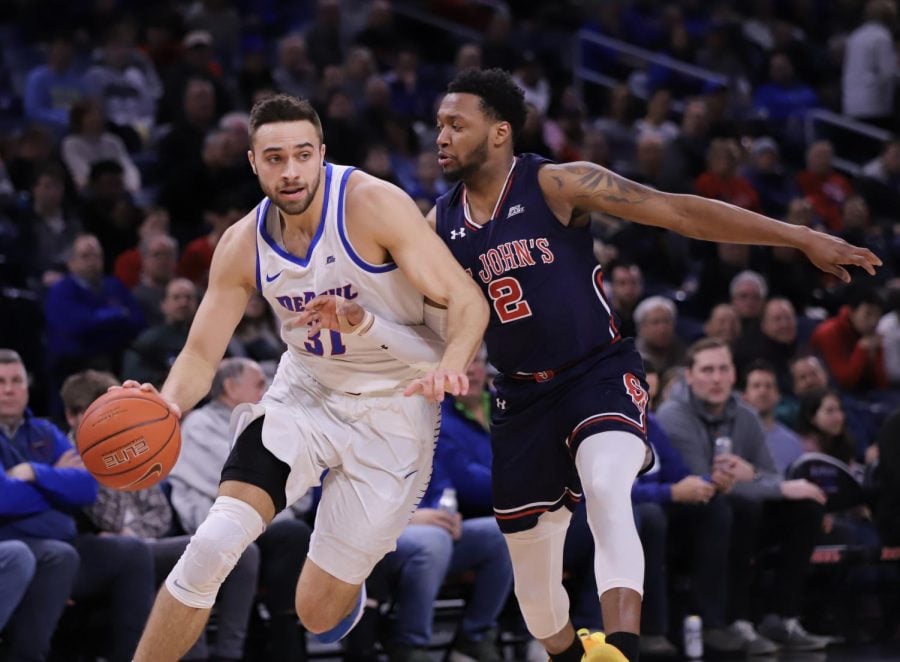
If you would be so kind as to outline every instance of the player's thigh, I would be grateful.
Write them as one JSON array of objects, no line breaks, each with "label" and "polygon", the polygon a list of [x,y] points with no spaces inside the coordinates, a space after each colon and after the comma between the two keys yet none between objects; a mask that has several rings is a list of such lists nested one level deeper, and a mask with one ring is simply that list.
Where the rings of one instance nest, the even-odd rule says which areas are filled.
[{"label": "player's thigh", "polygon": [[342,465],[332,470],[325,478],[308,556],[322,569],[349,584],[358,584],[365,580],[374,565],[387,553],[395,548],[396,540],[406,526],[430,479],[437,423],[437,409],[420,398],[372,398],[350,431],[352,438],[342,455]]}]

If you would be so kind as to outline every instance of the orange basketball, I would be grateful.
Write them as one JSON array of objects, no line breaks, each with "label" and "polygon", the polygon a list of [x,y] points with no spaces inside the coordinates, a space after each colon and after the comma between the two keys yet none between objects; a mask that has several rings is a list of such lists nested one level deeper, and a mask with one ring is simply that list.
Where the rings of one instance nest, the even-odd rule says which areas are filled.
[{"label": "orange basketball", "polygon": [[76,445],[86,468],[104,486],[125,491],[135,491],[155,485],[170,473],[179,455],[181,443],[179,422],[160,396],[134,388],[123,388],[107,392],[92,403],[85,412],[76,433]]}]

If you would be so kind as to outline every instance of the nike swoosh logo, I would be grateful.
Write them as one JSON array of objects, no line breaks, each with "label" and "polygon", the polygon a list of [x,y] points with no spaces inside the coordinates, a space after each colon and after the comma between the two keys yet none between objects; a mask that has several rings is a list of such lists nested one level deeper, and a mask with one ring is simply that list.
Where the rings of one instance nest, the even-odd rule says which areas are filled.
[{"label": "nike swoosh logo", "polygon": [[275,280],[282,274],[283,270],[279,271],[275,275],[271,276],[267,273],[265,277],[266,278],[266,282],[272,282]]},{"label": "nike swoosh logo", "polygon": [[417,470],[413,470],[404,476],[404,479],[406,479],[415,474],[419,471]]},{"label": "nike swoosh logo", "polygon": [[187,588],[175,577],[174,582],[175,586],[184,591],[191,594],[196,595],[200,595],[200,593]]}]

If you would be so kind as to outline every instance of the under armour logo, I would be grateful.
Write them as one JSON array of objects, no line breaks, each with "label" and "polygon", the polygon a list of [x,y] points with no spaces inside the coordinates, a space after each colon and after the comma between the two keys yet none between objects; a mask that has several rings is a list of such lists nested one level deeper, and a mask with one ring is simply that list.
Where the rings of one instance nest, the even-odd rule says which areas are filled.
[{"label": "under armour logo", "polygon": [[462,238],[466,236],[466,232],[465,228],[460,228],[459,230],[455,230],[455,229],[451,231],[451,239],[454,240],[458,238]]},{"label": "under armour logo", "polygon": [[497,406],[500,410],[505,411],[507,406],[507,405],[506,401],[498,398],[496,401]]}]

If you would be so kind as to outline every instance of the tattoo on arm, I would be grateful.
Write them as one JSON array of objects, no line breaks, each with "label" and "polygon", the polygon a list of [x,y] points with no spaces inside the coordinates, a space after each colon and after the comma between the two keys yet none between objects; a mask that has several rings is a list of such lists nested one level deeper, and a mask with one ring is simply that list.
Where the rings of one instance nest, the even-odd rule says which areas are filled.
[{"label": "tattoo on arm", "polygon": [[575,183],[577,191],[575,197],[579,199],[600,198],[611,203],[628,204],[639,204],[652,196],[652,190],[624,178],[608,170],[598,167],[589,167],[575,164],[563,166],[566,171],[578,177]]}]

